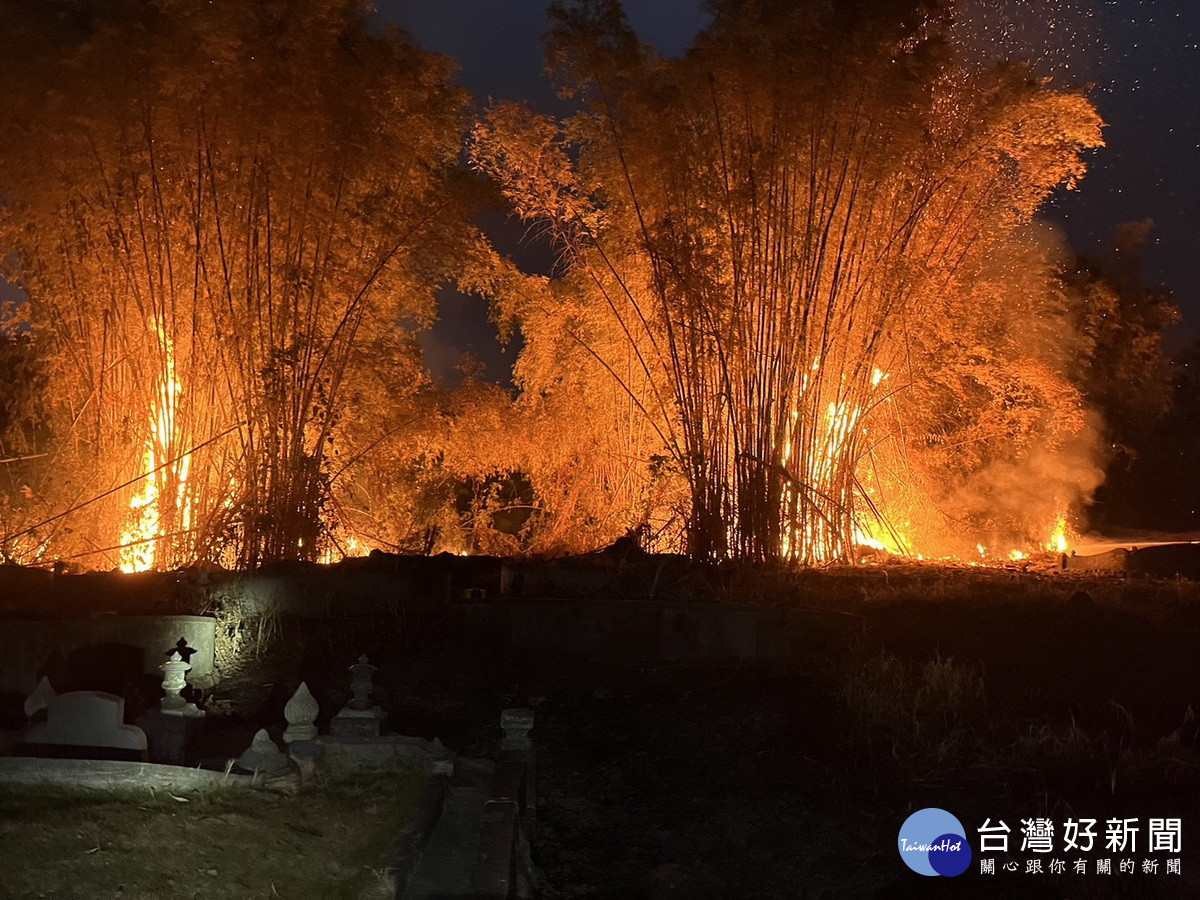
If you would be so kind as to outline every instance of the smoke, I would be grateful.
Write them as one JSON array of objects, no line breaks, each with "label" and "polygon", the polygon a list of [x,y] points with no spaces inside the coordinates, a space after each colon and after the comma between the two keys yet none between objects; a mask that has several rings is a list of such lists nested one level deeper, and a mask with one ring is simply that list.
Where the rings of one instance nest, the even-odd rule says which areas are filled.
[{"label": "smoke", "polygon": [[975,398],[977,406],[961,410],[969,439],[955,437],[917,458],[933,514],[914,508],[904,516],[916,524],[910,531],[913,551],[926,556],[975,556],[983,546],[992,558],[1003,558],[1015,550],[1025,553],[1044,548],[1064,517],[1070,528],[1105,478],[1106,448],[1101,414],[1087,406],[1077,375],[1086,368],[1090,344],[1081,331],[1080,296],[1066,290],[1059,275],[1073,260],[1060,230],[1045,223],[1034,223],[1008,241],[974,275],[961,300],[948,305],[947,313],[960,333],[960,346],[987,346],[987,356],[974,367],[959,368],[963,396]]},{"label": "smoke", "polygon": [[1069,527],[1081,509],[1104,480],[1103,425],[1096,412],[1086,411],[1083,423],[1073,435],[1059,446],[1039,443],[1017,458],[1000,457],[972,475],[946,500],[945,507],[952,519],[974,526],[972,533],[992,556],[1002,557],[1012,550],[1026,551],[1045,547],[1060,520],[1065,517]]}]

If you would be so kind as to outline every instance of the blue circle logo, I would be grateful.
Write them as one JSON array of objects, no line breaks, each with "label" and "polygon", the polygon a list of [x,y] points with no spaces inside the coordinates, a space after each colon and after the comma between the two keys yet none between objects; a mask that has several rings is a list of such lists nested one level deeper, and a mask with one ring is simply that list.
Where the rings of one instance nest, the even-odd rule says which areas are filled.
[{"label": "blue circle logo", "polygon": [[939,808],[925,808],[907,817],[900,830],[898,843],[900,856],[909,868],[923,875],[932,876],[956,876],[968,869],[973,857],[972,850],[966,838],[964,828],[956,817]]}]

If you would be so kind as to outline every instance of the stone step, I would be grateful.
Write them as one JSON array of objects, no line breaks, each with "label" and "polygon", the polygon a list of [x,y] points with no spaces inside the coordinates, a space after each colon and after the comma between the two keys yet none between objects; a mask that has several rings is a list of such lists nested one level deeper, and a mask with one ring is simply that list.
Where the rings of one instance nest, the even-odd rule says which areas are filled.
[{"label": "stone step", "polygon": [[472,881],[480,855],[480,838],[494,774],[494,766],[486,760],[463,759],[456,762],[454,775],[448,789],[441,816],[406,887],[400,895],[403,900],[444,900],[450,898],[474,896]]}]

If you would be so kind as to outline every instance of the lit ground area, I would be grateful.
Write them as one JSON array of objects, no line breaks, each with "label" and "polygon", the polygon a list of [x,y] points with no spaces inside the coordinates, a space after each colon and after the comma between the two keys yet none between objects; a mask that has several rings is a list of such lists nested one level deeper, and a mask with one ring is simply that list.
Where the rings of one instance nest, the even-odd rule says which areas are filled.
[{"label": "lit ground area", "polygon": [[194,898],[319,898],[395,896],[385,860],[401,826],[418,798],[422,778],[390,779],[356,787],[310,791],[292,796],[256,789],[231,789],[199,794],[79,792],[62,789],[4,786],[0,791],[0,896],[16,898]]}]

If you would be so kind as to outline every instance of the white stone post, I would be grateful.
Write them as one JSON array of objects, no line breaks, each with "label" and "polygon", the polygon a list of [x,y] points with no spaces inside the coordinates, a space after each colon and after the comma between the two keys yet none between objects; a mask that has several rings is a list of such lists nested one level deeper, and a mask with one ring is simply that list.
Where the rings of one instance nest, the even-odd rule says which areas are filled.
[{"label": "white stone post", "polygon": [[534,713],[532,709],[518,708],[510,708],[503,711],[501,717],[501,725],[504,735],[500,745],[502,750],[532,750],[532,742],[528,736],[534,725]]},{"label": "white stone post", "polygon": [[181,692],[187,686],[186,674],[191,668],[190,664],[184,661],[178,650],[173,650],[167,661],[160,667],[165,674],[161,685],[164,691],[164,696],[161,702],[161,707],[164,711],[183,710],[189,705],[181,696]]}]

